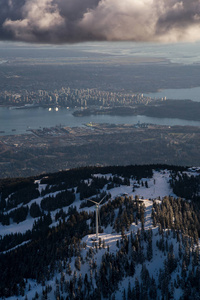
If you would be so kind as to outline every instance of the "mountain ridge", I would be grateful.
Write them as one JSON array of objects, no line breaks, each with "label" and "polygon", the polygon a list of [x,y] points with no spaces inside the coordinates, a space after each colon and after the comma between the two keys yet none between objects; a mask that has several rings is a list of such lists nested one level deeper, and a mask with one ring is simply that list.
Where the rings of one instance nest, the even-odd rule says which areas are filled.
[{"label": "mountain ridge", "polygon": [[[0,265],[2,272],[2,281],[0,285],[0,297],[9,297],[9,299],[65,299],[136,299],[157,299],[173,297],[173,299],[185,299],[187,291],[189,299],[199,294],[199,237],[200,233],[199,200],[200,193],[199,174],[199,168],[189,168],[153,165],[149,166],[107,167],[103,168],[85,168],[35,177],[25,186],[21,183],[21,188],[15,189],[9,194],[4,181],[4,185],[0,183],[1,201],[0,236]],[[91,197],[98,202],[104,195],[108,195],[100,207],[101,225],[99,229],[99,240],[95,242],[95,207],[86,200]],[[189,190],[184,201],[179,197],[183,190],[183,185],[195,187]],[[22,208],[27,208],[27,215],[22,218]],[[27,189],[33,191],[33,196],[27,196]],[[39,193],[34,199],[35,189]],[[187,286],[191,285],[190,292]]]}]

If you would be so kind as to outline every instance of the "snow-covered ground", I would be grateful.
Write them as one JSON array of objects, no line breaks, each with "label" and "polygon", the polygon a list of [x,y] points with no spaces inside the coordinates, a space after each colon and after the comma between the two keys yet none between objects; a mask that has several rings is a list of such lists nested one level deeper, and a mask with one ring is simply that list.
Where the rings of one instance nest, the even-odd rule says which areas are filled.
[{"label": "snow-covered ground", "polygon": [[[143,178],[141,181],[145,182],[146,180],[148,183],[148,189],[144,186],[140,185],[140,187],[136,187],[133,193],[133,184],[137,181],[133,180],[130,180],[130,186],[121,185],[120,187],[116,187],[108,191],[111,195],[111,200],[118,196],[122,195],[126,193],[127,195],[135,197],[136,195],[140,198],[147,199],[155,199],[159,197],[161,198],[165,196],[175,196],[173,193],[169,183],[170,173],[168,170],[165,170],[161,172],[155,171],[153,173],[153,177],[149,179],[150,178]],[[10,222],[12,223],[8,226],[4,225],[4,226],[0,224],[0,236],[4,237],[3,236],[7,234],[20,232],[21,233],[25,233],[26,230],[31,230],[35,219],[28,217],[26,220],[18,224]],[[75,205],[78,211],[83,210],[88,211],[95,211],[95,206],[89,207],[91,208],[86,208],[80,209],[80,198],[78,194],[76,194],[76,199],[72,205],[74,207]],[[27,205],[30,207],[32,203],[36,202],[39,206],[43,198],[50,196],[54,196],[63,191],[59,191],[52,193],[48,194],[43,197],[39,197],[30,201]],[[39,183],[39,189],[40,193],[44,188],[45,190],[46,185],[40,183],[40,181],[35,181]],[[55,214],[60,210],[58,209],[51,213],[53,221],[55,218]],[[97,174],[93,176],[99,177],[104,176],[110,178],[111,174],[103,175]],[[63,207],[63,211],[67,213],[69,208],[70,207]],[[55,226],[58,224],[55,222],[50,226]],[[105,187],[102,191],[106,191]],[[8,213],[12,210],[5,212]]]},{"label": "snow-covered ground", "polygon": [[[144,228],[145,230],[152,229],[153,255],[152,260],[145,263],[151,277],[152,275],[158,283],[159,269],[163,267],[166,259],[166,254],[160,251],[156,245],[156,243],[160,238],[157,227],[153,227],[153,224],[151,216],[152,213],[153,199],[157,199],[158,203],[164,196],[172,196],[177,197],[173,193],[169,183],[170,177],[170,171],[166,170],[161,171],[153,171],[153,178],[141,178],[139,186],[135,179],[130,179],[130,186],[121,185],[121,186],[113,188],[107,191],[105,186],[100,192],[104,191],[111,193],[111,200],[118,196],[125,195],[132,196],[133,200],[137,196],[142,200],[145,206],[145,221]],[[112,227],[108,226],[107,228],[103,228],[104,232],[98,234],[101,241],[105,243],[105,250],[101,245],[101,249],[96,250],[95,245],[95,234],[87,235],[82,239],[82,243],[86,243],[86,248],[81,250],[81,256],[85,259],[88,251],[91,247],[93,250],[93,258],[99,268],[103,255],[107,250],[108,245],[109,247],[109,253],[116,253],[118,250],[116,243],[122,239],[121,233],[114,232]],[[7,234],[19,232],[24,233],[26,230],[31,229],[35,220],[29,216],[25,221],[18,224],[12,223],[7,226],[0,225],[0,236],[3,236]],[[129,282],[133,288],[136,277],[140,282],[140,276],[142,265],[137,265],[134,276],[124,278],[120,283],[118,292],[116,290],[115,298],[118,300],[122,299],[123,291],[124,288],[128,289]],[[28,280],[28,282],[31,286],[31,291],[26,290],[27,299],[32,299],[35,295],[36,290],[41,296],[43,287],[32,280]],[[76,194],[76,199],[71,206],[76,207],[78,212],[84,210],[89,212],[95,210],[95,206],[80,209],[80,199],[79,194]],[[46,283],[54,286],[54,289],[48,295],[48,299],[55,299],[55,282],[55,278],[60,278],[60,273],[57,273],[52,280]],[[129,230],[124,233],[128,236],[131,234],[137,233],[138,229],[141,229],[141,223],[136,224],[132,223]],[[90,271],[89,264],[81,264],[81,270],[82,278],[87,273],[89,277]],[[178,257],[178,247],[177,240],[171,236],[170,241],[173,245],[174,253]],[[176,288],[174,295],[174,299],[179,299],[182,293],[182,290]],[[58,222],[55,222],[55,214],[60,210],[56,210],[50,213],[54,222],[49,226],[56,226]],[[39,205],[43,197],[39,197],[31,201],[28,205],[30,205],[35,202]],[[109,179],[112,174],[103,175],[101,174],[95,174],[94,177],[99,177],[103,176]],[[41,184],[38,180],[40,194],[46,186]],[[72,271],[74,268],[75,258],[72,258],[71,263]],[[64,206],[63,211],[67,213],[69,208]],[[66,279],[70,280],[70,275],[65,274]],[[16,300],[16,297],[10,297],[9,300]],[[21,296],[18,296],[17,299],[25,299]],[[147,182],[148,187],[141,183]],[[51,193],[51,195],[56,195],[56,193]],[[172,276],[176,277],[177,273]],[[45,195],[46,197],[50,195]]]}]

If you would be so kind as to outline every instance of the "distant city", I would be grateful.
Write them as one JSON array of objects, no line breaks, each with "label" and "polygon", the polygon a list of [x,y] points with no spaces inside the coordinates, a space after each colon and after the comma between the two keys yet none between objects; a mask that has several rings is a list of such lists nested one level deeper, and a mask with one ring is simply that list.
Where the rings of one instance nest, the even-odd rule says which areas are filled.
[{"label": "distant city", "polygon": [[[24,90],[20,90],[16,93],[9,91],[5,90],[0,92],[0,105],[5,106],[16,106],[20,107],[43,106],[55,107],[56,106],[73,108],[77,107],[81,107],[85,108],[93,106],[103,107],[122,106],[139,105],[137,104],[147,105],[157,100],[157,99],[145,96],[141,93],[133,94],[128,93],[116,92],[103,91],[96,89],[72,89],[69,87],[63,87],[60,89],[52,91],[42,90],[32,91]],[[167,99],[166,97],[158,99],[162,101]]]},{"label": "distant city", "polygon": [[[188,46],[181,45],[175,50],[174,45],[171,49],[165,45],[160,48],[142,45],[131,48],[129,44],[123,46],[112,44],[111,48],[84,45],[76,47],[46,48],[25,48],[13,49],[8,47],[0,49],[1,68],[0,77],[0,165],[2,178],[28,176],[82,166],[91,165],[102,165],[163,163],[183,165],[199,165],[200,140],[199,136],[200,117],[199,86],[200,79],[199,46],[196,46],[196,51],[188,50]],[[187,56],[187,61],[191,61],[190,65],[182,63]]]}]

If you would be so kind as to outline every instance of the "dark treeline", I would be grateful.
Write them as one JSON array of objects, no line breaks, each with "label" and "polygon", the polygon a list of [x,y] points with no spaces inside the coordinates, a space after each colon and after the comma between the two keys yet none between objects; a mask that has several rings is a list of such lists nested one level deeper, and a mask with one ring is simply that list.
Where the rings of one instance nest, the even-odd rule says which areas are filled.
[{"label": "dark treeline", "polygon": [[[124,196],[126,197],[120,197],[114,198],[116,199],[112,201],[108,201],[100,210],[101,221],[101,225],[106,227],[109,225],[113,226],[116,231],[116,232],[120,232],[124,234],[125,230],[129,230],[131,224],[135,221],[137,225],[139,220],[143,223],[141,224],[144,225],[144,216],[145,208],[143,204],[138,201],[133,201],[132,197],[128,197]],[[118,213],[116,217],[115,216],[115,209],[118,209]]]},{"label": "dark treeline", "polygon": [[139,180],[144,177],[145,178],[152,177],[153,171],[155,169],[159,170],[160,169],[166,169],[176,171],[184,171],[188,169],[185,167],[156,164],[158,165],[140,165],[118,166],[95,167],[85,167],[74,169],[69,170],[51,174],[46,174],[45,178],[42,179],[41,183],[45,183],[51,185],[58,184],[67,183],[67,187],[76,186],[79,181],[86,179],[91,178],[91,175],[99,173],[103,174],[107,174],[111,173],[111,174],[129,178],[133,177]]},{"label": "dark treeline", "polygon": [[159,205],[155,200],[153,206],[152,215],[154,226],[160,225],[161,229],[171,228],[176,230],[191,237],[193,237],[195,242],[197,243],[200,236],[200,210],[195,203],[190,203],[181,199],[181,198],[176,199],[172,197],[165,197]]},{"label": "dark treeline", "polygon": [[[40,284],[42,280],[50,278],[54,271],[54,268],[58,259],[67,259],[74,255],[72,249],[74,244],[78,243],[79,239],[80,239],[87,234],[90,233],[89,228],[86,222],[90,217],[86,212],[79,213],[77,212],[70,216],[67,223],[63,222],[58,227],[50,229],[46,225],[47,232],[40,230],[41,226],[37,227],[37,222],[33,229],[38,235],[36,239],[25,245],[18,248],[14,251],[4,254],[0,254],[0,266],[1,272],[0,293],[0,297],[7,296],[16,295],[17,284],[19,284],[26,278],[31,278],[36,279]],[[47,224],[49,221],[47,217]]]},{"label": "dark treeline", "polygon": [[[174,299],[175,295],[175,290],[184,291],[179,300],[189,299],[188,300],[198,299],[200,288],[199,248],[194,249],[194,240],[187,236],[179,234],[174,230],[161,230],[154,232],[150,229],[146,231],[142,229],[135,233],[131,232],[129,236],[125,235],[116,244],[118,250],[114,253],[110,252],[104,241],[99,240],[98,246],[88,248],[85,260],[81,255],[81,248],[85,248],[86,245],[79,242],[73,244],[70,249],[69,253],[76,256],[73,270],[70,263],[70,259],[61,263],[56,264],[55,268],[61,272],[60,279],[56,278],[54,285],[57,289],[54,293],[56,299],[92,299],[115,299],[115,295],[122,286],[119,285],[126,277],[129,281],[128,287],[122,289],[121,299],[130,300],[150,299],[155,300],[159,298],[166,299]],[[154,255],[152,245],[152,239],[157,236],[156,248],[159,249],[159,255],[165,256],[163,267],[159,267],[157,280],[149,273],[148,266]],[[86,274],[82,277],[81,266],[85,262],[89,264],[90,275]],[[105,250],[98,267],[93,256],[103,249]],[[42,294],[47,298],[48,293],[52,291],[52,285],[46,284]],[[178,254],[175,255],[173,243],[179,245]],[[133,278],[136,269],[139,264],[141,271]],[[181,271],[173,274],[178,268]],[[33,300],[38,298],[37,292]],[[67,279],[66,275],[71,275]],[[194,250],[190,251],[191,247]]]},{"label": "dark treeline", "polygon": [[174,172],[170,181],[171,187],[172,187],[175,194],[180,197],[184,198],[188,200],[192,200],[197,203],[200,207],[200,175],[196,176],[193,175],[189,176],[188,174],[179,172]]},{"label": "dark treeline", "polygon": [[[80,299],[101,299],[102,296],[111,298],[118,287],[121,280],[128,276],[133,278],[137,264],[142,264],[140,281],[136,278],[124,293],[123,299],[157,299],[157,290],[160,290],[163,300],[173,298],[175,288],[180,288],[184,290],[184,295],[182,299],[195,299],[200,291],[200,271],[198,249],[194,246],[200,236],[199,182],[199,177],[189,176],[182,173],[186,168],[162,165],[150,165],[148,166],[131,166],[95,167],[81,168],[48,175],[40,181],[48,185],[41,195],[46,195],[39,204],[33,201],[28,205],[31,200],[40,196],[38,185],[34,183],[35,179],[16,179],[0,182],[1,199],[0,204],[0,222],[4,225],[9,225],[11,220],[17,223],[24,221],[29,216],[35,219],[32,229],[27,231],[23,234],[19,233],[6,235],[0,239],[0,268],[1,272],[0,291],[0,297],[17,296],[24,296],[26,279],[31,278],[43,286],[46,294],[53,289],[49,286],[45,286],[46,281],[52,279],[56,272],[61,272],[61,279],[56,281],[56,292],[55,299],[60,299],[64,289],[71,300],[76,295]],[[153,225],[159,227],[156,247],[166,255],[164,269],[160,269],[158,283],[149,274],[145,261],[150,262],[154,255],[152,246],[153,234],[152,230],[145,231],[145,206],[137,197],[119,196],[110,201],[108,193],[104,203],[100,208],[100,233],[104,230],[101,228],[111,226],[114,232],[121,233],[121,237],[116,244],[118,250],[114,253],[109,252],[108,246],[98,269],[93,259],[95,250],[106,249],[105,241],[99,240],[98,246],[89,248],[85,260],[81,256],[81,249],[87,247],[80,242],[84,236],[95,232],[95,212],[78,212],[73,205],[76,193],[80,193],[80,198],[82,199],[96,195],[95,201],[99,201],[111,188],[123,185],[130,185],[130,179],[134,179],[138,182],[143,178],[151,178],[155,169],[168,169],[172,171],[171,185],[176,194],[192,201],[185,201],[180,198],[166,197],[161,202],[154,201],[152,213]],[[89,263],[91,276],[77,277],[75,273],[80,271],[82,263]],[[175,238],[180,245],[179,258],[175,258],[173,248],[168,242],[168,238]],[[137,232],[128,236],[126,234],[133,222],[141,225]],[[181,269],[181,279],[177,276],[169,289],[171,275],[177,268]],[[59,221],[55,228],[50,226],[53,216],[50,212],[56,210],[55,221]],[[73,275],[69,281],[65,280],[62,270],[68,274]],[[75,257],[75,268],[72,272],[70,264],[72,257]],[[81,201],[82,207],[93,205],[86,201]],[[111,174],[110,179],[102,175]],[[68,211],[63,210],[65,206],[69,206]],[[101,177],[92,176],[101,173]],[[149,184],[144,182],[147,189]],[[17,246],[24,242],[18,249]],[[15,247],[14,251],[8,251]],[[101,189],[106,187],[102,193]]]},{"label": "dark treeline", "polygon": [[[117,187],[121,185],[126,185],[130,186],[130,181],[127,177],[123,179],[116,175],[112,176],[111,175],[108,179],[104,176],[100,177],[92,177],[92,179],[88,180],[80,181],[77,187],[76,193],[80,193],[80,200],[82,200],[85,198],[87,198],[101,193],[101,189],[103,189],[107,183],[107,190],[111,189],[112,188]],[[102,197],[104,196],[103,194]]]},{"label": "dark treeline", "polygon": [[10,194],[19,190],[20,189],[25,188],[31,184],[33,184],[35,179],[34,177],[31,177],[27,178],[14,178],[0,179],[0,194],[1,192],[4,196],[4,198],[8,196]]},{"label": "dark treeline", "polygon": [[[18,204],[22,203],[26,204],[31,200],[38,197],[38,184],[33,183],[37,179],[41,179],[41,183],[47,184],[46,190],[42,192],[42,195],[79,185],[81,181],[91,178],[93,174],[99,173],[104,174],[110,174],[121,176],[125,178],[134,178],[139,181],[142,178],[148,178],[152,177],[153,169],[167,169],[171,170],[175,172],[187,170],[183,167],[164,165],[131,165],[129,166],[117,166],[95,167],[85,167],[63,171],[57,173],[41,175],[37,177],[24,178],[0,179],[0,210],[13,208]],[[4,200],[10,195],[8,201]]]},{"label": "dark treeline", "polygon": [[27,218],[29,210],[28,206],[22,206],[16,209],[15,209],[8,213],[0,213],[0,221],[2,224],[3,225],[10,225],[10,219],[14,220],[12,221],[14,222],[18,224],[18,223],[23,222]]},{"label": "dark treeline", "polygon": [[41,204],[41,209],[48,211],[52,211],[56,209],[71,205],[74,201],[75,200],[75,196],[73,192],[67,190],[58,193],[54,196],[49,196],[42,199]]},{"label": "dark treeline", "polygon": [[19,182],[16,178],[17,182],[8,183],[1,187],[1,189],[0,196],[1,194],[0,203],[0,210],[8,210],[13,208],[22,203],[26,204],[32,200],[32,199],[36,198],[40,195],[38,189],[38,185],[37,183],[36,185],[32,179],[23,179]]},{"label": "dark treeline", "polygon": [[75,197],[74,193],[67,190],[65,191],[59,192],[55,195],[53,195],[43,198],[41,202],[40,206],[36,203],[35,202],[31,204],[30,208],[30,210],[28,206],[22,206],[11,211],[7,213],[3,212],[0,213],[0,222],[4,225],[8,225],[10,224],[10,220],[11,218],[13,222],[19,223],[23,221],[27,218],[29,212],[30,212],[30,216],[34,218],[44,215],[44,211],[52,211],[56,209],[71,205],[74,201]]},{"label": "dark treeline", "polygon": [[6,251],[11,249],[16,246],[21,244],[23,242],[27,241],[31,239],[37,239],[42,237],[40,236],[45,236],[49,230],[49,226],[52,222],[52,220],[50,214],[45,215],[45,214],[41,216],[41,217],[34,221],[32,230],[28,230],[24,233],[17,233],[13,234],[13,233],[5,235],[5,236],[0,239],[0,252]]},{"label": "dark treeline", "polygon": [[[140,165],[118,166],[94,167],[83,167],[60,172],[51,174],[47,174],[42,177],[41,183],[47,184],[46,190],[42,192],[42,195],[48,194],[48,193],[57,191],[58,190],[65,189],[73,187],[80,185],[80,182],[91,178],[95,179],[91,176],[94,174],[110,174],[124,177],[125,178],[135,178],[136,180],[140,180],[143,178],[151,178],[153,174],[153,170],[167,169],[175,172],[188,170],[186,167],[173,166],[157,164],[158,165]],[[90,196],[92,194],[90,191]]]},{"label": "dark treeline", "polygon": [[[23,288],[18,288],[26,278],[31,278],[36,279],[38,283],[41,283],[52,278],[56,269],[57,262],[60,260],[68,262],[72,256],[76,256],[81,252],[77,248],[81,238],[87,234],[94,233],[95,213],[90,213],[84,212],[78,213],[73,207],[68,213],[68,220],[63,219],[56,228],[48,228],[52,221],[50,214],[42,216],[37,220],[34,223],[32,231],[28,231],[24,236],[27,240],[31,239],[28,244],[22,246],[13,251],[0,255],[0,267],[2,271],[2,279],[0,283],[0,297],[20,294],[21,296]],[[123,238],[125,236],[124,231],[129,228],[130,225],[134,218],[136,218],[144,223],[144,208],[142,203],[132,201],[131,198],[123,197],[119,197],[112,202],[108,202],[108,207],[119,210],[118,214],[116,216],[112,216],[114,226],[117,231],[121,232]],[[0,244],[2,252],[3,251],[7,250],[8,245],[13,247],[16,241],[22,243],[23,241],[23,235],[18,234],[14,235],[12,234],[9,241],[9,237],[3,238]],[[107,211],[102,208],[101,215],[102,224],[108,224],[108,216]],[[91,219],[91,226],[89,227],[87,220]],[[10,278],[11,269],[12,269],[12,278]],[[140,248],[139,257],[141,256],[141,250]],[[104,248],[103,243],[99,242]],[[9,265],[11,268],[5,267]]]},{"label": "dark treeline", "polygon": [[[156,299],[158,289],[164,299],[173,298],[174,290],[180,288],[184,289],[184,299],[195,299],[199,292],[200,276],[198,248],[193,247],[197,238],[194,227],[198,221],[198,217],[191,204],[183,200],[165,197],[162,204],[154,203],[153,217],[154,225],[159,224],[158,234],[150,229],[146,232],[143,225],[136,233],[130,232],[129,237],[125,233],[125,229],[128,229],[132,221],[144,223],[144,203],[125,196],[121,196],[105,204],[100,211],[102,226],[110,225],[117,231],[121,232],[121,239],[117,240],[116,245],[118,249],[115,253],[111,253],[105,243],[100,238],[97,246],[89,248],[84,261],[81,255],[81,249],[87,246],[81,243],[81,238],[87,234],[94,232],[95,213],[77,212],[75,208],[71,208],[68,213],[68,220],[63,219],[56,228],[48,228],[51,221],[50,213],[39,218],[34,224],[32,234],[32,241],[25,245],[18,248],[14,251],[0,255],[0,265],[2,277],[0,284],[0,298],[13,295],[19,296],[24,294],[27,279],[32,278],[43,285],[46,295],[52,290],[51,286],[44,284],[58,272],[62,274],[61,278],[56,280],[56,299],[60,299],[63,293],[67,294],[70,300],[75,295],[80,299],[99,299],[112,297],[117,290],[121,280],[128,276],[130,278],[134,276],[136,265],[141,264],[140,280],[136,277],[124,292],[124,299]],[[154,254],[152,244],[153,235],[158,235],[156,247],[165,254],[166,258],[164,264],[164,268],[159,270],[158,284],[150,274],[145,264],[152,260]],[[106,249],[98,269],[93,257],[94,252],[102,249]],[[83,277],[79,274],[82,263],[90,263],[90,279],[87,274]],[[176,243],[179,243],[179,257],[175,257],[171,239],[176,239]],[[181,278],[178,274],[172,282],[171,275],[177,268],[181,268]],[[75,257],[75,268],[71,270],[71,257]],[[65,273],[71,275],[70,280],[65,280]],[[172,230],[163,230],[171,226]],[[87,221],[91,219],[90,228]],[[171,280],[170,290],[168,287]],[[184,288],[187,283],[188,288]],[[98,288],[93,289],[94,285]],[[34,299],[38,298],[37,294]],[[192,261],[192,269],[190,266]]]},{"label": "dark treeline", "polygon": [[[58,189],[64,189],[73,187],[80,185],[80,182],[92,178],[92,175],[100,173],[103,174],[107,174],[111,173],[111,174],[129,178],[133,177],[137,179],[140,179],[144,177],[152,177],[153,169],[158,168],[155,165],[147,166],[139,166],[119,166],[97,167],[86,167],[74,169],[67,171],[63,171],[58,173],[48,174],[40,182],[47,185],[47,193],[52,192]],[[162,168],[162,166],[158,166],[159,167]]]}]

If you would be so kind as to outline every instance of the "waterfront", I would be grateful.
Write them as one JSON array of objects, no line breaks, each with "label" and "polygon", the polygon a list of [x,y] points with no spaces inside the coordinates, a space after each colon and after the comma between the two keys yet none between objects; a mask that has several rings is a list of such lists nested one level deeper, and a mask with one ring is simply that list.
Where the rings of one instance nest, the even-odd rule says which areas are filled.
[{"label": "waterfront", "polygon": [[87,123],[92,122],[98,123],[121,124],[135,124],[139,122],[142,123],[148,123],[160,125],[165,125],[172,126],[177,125],[186,126],[184,125],[193,126],[200,126],[200,122],[196,121],[192,121],[176,119],[166,118],[157,118],[142,116],[121,116],[99,115],[95,115],[80,117],[76,117],[72,116],[73,110],[61,108],[57,111],[53,109],[50,111],[46,108],[39,107],[30,109],[29,108],[23,109],[13,109],[2,107],[0,107],[0,135],[20,134],[27,133],[29,129],[37,129],[47,127],[53,127],[57,125],[67,126],[71,127],[82,126]]}]

